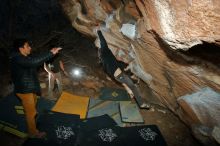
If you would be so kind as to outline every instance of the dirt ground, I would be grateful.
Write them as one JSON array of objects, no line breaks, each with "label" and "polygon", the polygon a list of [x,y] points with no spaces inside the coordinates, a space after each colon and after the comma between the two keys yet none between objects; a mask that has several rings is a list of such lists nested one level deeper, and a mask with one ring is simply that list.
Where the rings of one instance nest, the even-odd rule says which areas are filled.
[{"label": "dirt ground", "polygon": [[[68,37],[63,36],[65,41],[64,45],[66,46],[63,50],[62,55],[66,70],[70,74],[67,78],[63,73],[63,90],[77,95],[82,95],[92,97],[97,97],[99,94],[99,89],[102,87],[115,87],[122,88],[120,85],[113,81],[107,79],[106,76],[101,67],[102,66],[98,64],[97,51],[93,43],[94,40],[86,38],[82,36],[78,35],[78,42],[76,39],[73,43],[69,33]],[[145,121],[145,124],[154,124],[158,126],[168,145],[169,146],[198,146],[200,145],[193,137],[190,132],[190,129],[183,123],[171,112],[162,106],[160,104],[154,97],[144,82],[140,82],[139,85],[143,94],[144,99],[153,104],[151,110],[146,110],[142,109],[140,111]],[[0,146],[21,146],[25,139],[21,139],[13,135],[0,131]],[[39,71],[39,77],[42,87],[42,97],[47,98],[47,73],[41,68]],[[81,69],[82,73],[82,77],[73,77],[72,71],[76,68]]]}]

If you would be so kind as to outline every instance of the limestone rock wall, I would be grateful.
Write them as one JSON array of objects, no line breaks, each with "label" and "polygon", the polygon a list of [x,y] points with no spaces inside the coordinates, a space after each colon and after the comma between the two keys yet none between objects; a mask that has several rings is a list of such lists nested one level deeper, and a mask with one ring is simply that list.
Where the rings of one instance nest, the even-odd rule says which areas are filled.
[{"label": "limestone rock wall", "polygon": [[[193,107],[182,102],[177,102],[179,97],[199,91],[205,87],[209,87],[220,93],[220,74],[218,64],[202,58],[189,55],[186,52],[195,46],[204,42],[213,43],[219,46],[220,42],[220,0],[183,0],[179,1],[173,0],[123,0],[119,1],[99,0],[60,0],[64,10],[71,21],[73,26],[80,32],[89,36],[96,37],[94,30],[97,23],[105,23],[102,29],[109,46],[116,57],[121,60],[128,63],[132,71],[148,85],[152,92],[160,101],[163,105],[167,107],[175,113],[186,123],[191,126],[194,124],[199,124],[203,123],[200,117],[195,118],[196,114],[191,112],[194,110],[183,110],[193,108]],[[216,107],[217,116],[220,110]],[[210,124],[214,120],[210,117]],[[213,49],[207,46],[207,50]],[[95,44],[98,46],[98,39]],[[212,124],[212,127],[217,126]]]}]

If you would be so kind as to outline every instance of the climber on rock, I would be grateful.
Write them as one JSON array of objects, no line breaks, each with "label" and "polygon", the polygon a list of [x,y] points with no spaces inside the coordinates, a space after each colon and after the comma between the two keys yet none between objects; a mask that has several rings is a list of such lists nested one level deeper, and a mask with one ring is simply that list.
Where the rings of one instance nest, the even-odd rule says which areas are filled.
[{"label": "climber on rock", "polygon": [[146,109],[150,109],[150,104],[146,103],[141,96],[140,91],[137,86],[133,83],[132,79],[126,74],[124,70],[125,66],[125,62],[124,64],[120,61],[116,59],[116,58],[108,47],[107,43],[100,29],[100,26],[98,26],[95,30],[95,34],[96,32],[98,36],[100,41],[100,47],[98,50],[98,56],[105,72],[112,78],[121,83],[132,98],[134,97],[136,101],[140,108]]}]

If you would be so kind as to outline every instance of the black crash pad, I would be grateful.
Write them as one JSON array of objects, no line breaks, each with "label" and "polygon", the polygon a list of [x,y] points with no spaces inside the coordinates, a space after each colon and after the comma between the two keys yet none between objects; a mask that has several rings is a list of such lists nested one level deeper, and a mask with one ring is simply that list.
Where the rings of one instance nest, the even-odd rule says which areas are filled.
[{"label": "black crash pad", "polygon": [[70,146],[75,142],[79,131],[80,117],[79,115],[67,114],[49,111],[39,115],[39,117],[37,121],[37,126],[40,131],[43,131],[47,133],[46,140],[47,138],[47,143],[56,143],[57,145],[64,146]]},{"label": "black crash pad", "polygon": [[112,126],[114,127],[110,127],[100,128],[95,130],[84,132],[80,131],[83,132],[79,135],[81,136],[79,139],[78,145],[81,146],[124,146],[124,141],[119,137],[120,135],[120,127]]},{"label": "black crash pad", "polygon": [[82,122],[80,124],[80,131],[83,131],[87,132],[102,128],[115,126],[118,124],[108,115],[107,114],[100,116],[96,117],[88,118],[84,120],[82,120]]},{"label": "black crash pad", "polygon": [[166,146],[166,143],[157,126],[153,125],[146,125],[144,126],[124,127],[112,126],[114,127],[107,127],[98,129],[88,132],[83,133],[83,135],[80,142],[79,141],[79,146],[122,146],[120,145],[127,146]]},{"label": "black crash pad", "polygon": [[140,126],[126,127],[122,128],[121,131],[120,135],[124,141],[125,145],[126,146],[166,146],[166,143],[160,131],[156,125],[143,125],[145,126]]}]

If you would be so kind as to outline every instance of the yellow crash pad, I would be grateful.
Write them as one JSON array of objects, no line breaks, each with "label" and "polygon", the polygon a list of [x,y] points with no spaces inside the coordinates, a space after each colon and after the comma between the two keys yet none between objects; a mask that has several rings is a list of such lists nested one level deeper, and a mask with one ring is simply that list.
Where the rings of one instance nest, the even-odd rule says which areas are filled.
[{"label": "yellow crash pad", "polygon": [[86,118],[87,111],[89,102],[89,97],[85,97],[69,94],[71,93],[63,92],[62,94],[55,105],[52,109],[52,111],[64,113],[71,114],[75,114],[80,115],[81,120],[82,119]]}]

